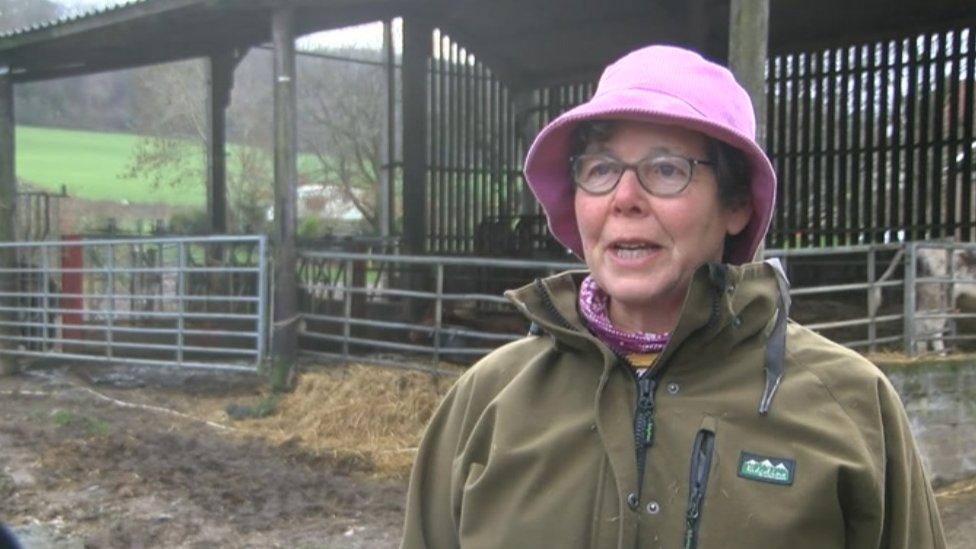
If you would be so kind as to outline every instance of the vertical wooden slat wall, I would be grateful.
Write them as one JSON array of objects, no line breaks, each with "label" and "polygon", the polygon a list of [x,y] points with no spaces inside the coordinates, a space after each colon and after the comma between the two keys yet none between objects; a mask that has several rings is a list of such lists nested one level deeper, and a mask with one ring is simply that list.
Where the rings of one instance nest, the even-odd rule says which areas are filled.
[{"label": "vertical wooden slat wall", "polygon": [[828,246],[952,237],[967,241],[976,240],[976,190],[973,185],[976,32],[971,26],[934,33],[822,50],[779,55],[770,59],[767,79],[769,123],[766,146],[780,179],[778,203],[767,247]]},{"label": "vertical wooden slat wall", "polygon": [[[431,135],[428,141],[428,220],[427,250],[432,253],[475,255],[486,253],[484,241],[501,238],[504,231],[514,232],[519,221],[519,203],[523,182],[521,169],[528,143],[524,143],[516,124],[516,115],[510,90],[470,53],[444,33],[435,30],[428,97],[428,119]],[[596,87],[591,82],[550,88],[539,91],[541,104],[535,106],[529,117],[543,125],[565,110],[588,99]],[[545,240],[545,226],[542,222],[535,231]]]},{"label": "vertical wooden slat wall", "polygon": [[[938,33],[773,56],[767,67],[767,149],[777,173],[779,198],[766,247],[834,246],[913,239],[953,237],[969,241],[976,240],[976,197],[974,193],[974,110],[976,103],[976,31],[968,26]],[[484,253],[484,240],[515,232],[520,219],[521,168],[527,146],[520,134],[510,90],[483,64],[444,34],[435,33],[435,53],[431,63],[430,107],[428,248],[431,252],[470,255]],[[531,112],[519,114],[542,125],[593,95],[595,82],[540,88]],[[532,229],[533,238],[544,238],[544,223],[538,222]]]}]

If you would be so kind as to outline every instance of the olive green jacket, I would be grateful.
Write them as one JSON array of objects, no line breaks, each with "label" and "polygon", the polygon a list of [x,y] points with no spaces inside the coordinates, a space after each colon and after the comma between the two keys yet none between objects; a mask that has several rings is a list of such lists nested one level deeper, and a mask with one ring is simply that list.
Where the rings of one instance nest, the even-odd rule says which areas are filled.
[{"label": "olive green jacket", "polygon": [[577,311],[577,289],[584,273],[564,273],[506,294],[541,331],[492,352],[460,378],[433,416],[421,445],[410,480],[403,548],[603,548],[622,547],[777,548],[886,547],[919,549],[945,546],[936,505],[898,396],[882,373],[859,355],[786,320],[785,282],[768,263],[740,267],[704,266],[696,272],[671,341],[640,383],[628,365],[585,330]]}]

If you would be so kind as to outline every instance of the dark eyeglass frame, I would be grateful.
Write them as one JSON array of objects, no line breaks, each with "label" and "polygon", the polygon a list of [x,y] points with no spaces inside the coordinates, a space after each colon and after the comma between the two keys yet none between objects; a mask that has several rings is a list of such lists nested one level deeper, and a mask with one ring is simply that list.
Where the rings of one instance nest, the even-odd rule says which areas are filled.
[{"label": "dark eyeglass frame", "polygon": [[[676,154],[654,154],[646,157],[635,163],[627,163],[609,154],[595,153],[585,154],[575,155],[570,158],[570,172],[575,185],[588,194],[598,196],[609,194],[615,190],[626,171],[633,170],[641,187],[649,194],[660,197],[670,197],[675,196],[683,192],[694,177],[694,170],[697,165],[715,166],[715,162]],[[684,160],[689,166],[687,179],[679,189],[673,192],[663,193],[653,191],[641,176],[639,167],[648,162],[669,158]],[[595,192],[588,189],[580,182],[577,176],[578,170],[578,163],[582,158],[602,158],[613,162],[622,168],[615,182],[603,191]]]}]

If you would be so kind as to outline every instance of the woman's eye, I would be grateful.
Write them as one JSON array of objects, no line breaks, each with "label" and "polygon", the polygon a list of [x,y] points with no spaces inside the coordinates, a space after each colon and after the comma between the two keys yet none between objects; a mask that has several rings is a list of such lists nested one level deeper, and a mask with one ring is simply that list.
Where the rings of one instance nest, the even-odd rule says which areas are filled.
[{"label": "woman's eye", "polygon": [[669,161],[661,161],[654,163],[652,171],[656,176],[667,178],[681,178],[685,176],[685,172],[676,163]]},{"label": "woman's eye", "polygon": [[605,162],[598,162],[591,166],[587,173],[591,177],[602,177],[614,173],[615,167],[613,163]]}]

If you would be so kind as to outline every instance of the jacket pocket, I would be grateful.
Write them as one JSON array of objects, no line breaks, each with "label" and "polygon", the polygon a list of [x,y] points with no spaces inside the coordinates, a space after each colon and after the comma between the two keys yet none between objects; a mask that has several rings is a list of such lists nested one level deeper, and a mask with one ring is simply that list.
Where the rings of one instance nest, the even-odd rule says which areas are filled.
[{"label": "jacket pocket", "polygon": [[684,549],[693,549],[697,547],[698,539],[698,532],[704,505],[715,447],[715,431],[704,425],[695,436],[690,461],[689,497],[685,515],[685,526]]}]

